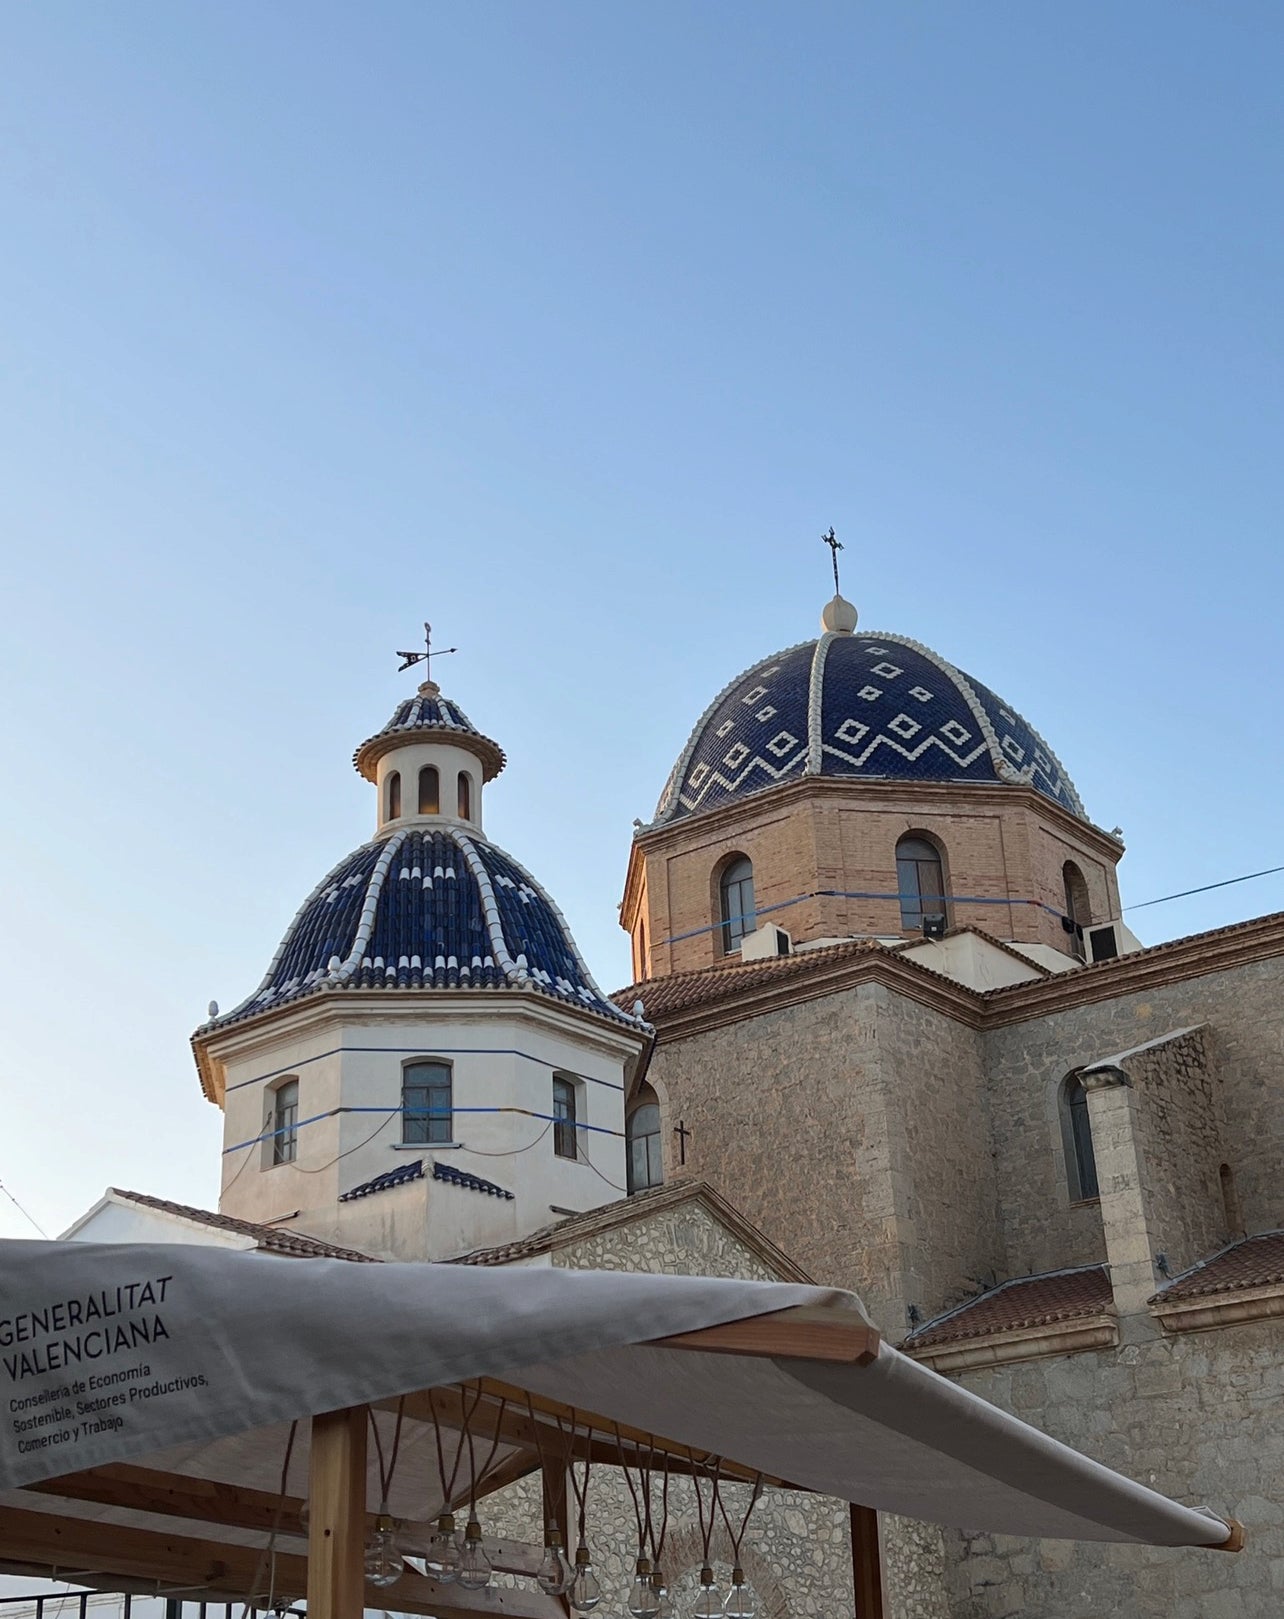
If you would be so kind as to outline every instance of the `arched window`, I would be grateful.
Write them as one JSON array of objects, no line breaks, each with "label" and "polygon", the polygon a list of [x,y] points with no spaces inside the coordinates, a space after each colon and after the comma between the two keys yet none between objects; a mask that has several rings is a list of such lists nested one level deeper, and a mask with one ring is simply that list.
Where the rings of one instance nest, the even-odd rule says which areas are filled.
[{"label": "arched window", "polygon": [[1063,1087],[1063,1132],[1065,1140],[1069,1188],[1072,1201],[1088,1200],[1100,1196],[1088,1104],[1088,1094],[1079,1075],[1073,1072],[1066,1080]]},{"label": "arched window", "polygon": [[465,820],[471,820],[471,783],[469,775],[464,771],[459,771],[457,782],[457,809],[459,818]]},{"label": "arched window", "polygon": [[435,766],[428,765],[420,769],[418,781],[418,813],[422,815],[435,815],[440,813],[439,772]]},{"label": "arched window", "polygon": [[1063,880],[1065,915],[1071,926],[1068,930],[1074,953],[1082,959],[1085,955],[1083,929],[1091,923],[1090,903],[1086,881],[1079,867],[1073,862],[1067,861],[1063,866]]},{"label": "arched window", "polygon": [[275,1165],[295,1162],[297,1155],[299,1084],[297,1078],[290,1077],[280,1082],[274,1089],[271,1116],[272,1141],[271,1162]]},{"label": "arched window", "polygon": [[736,856],[725,866],[720,879],[719,890],[721,934],[723,953],[729,954],[738,949],[743,937],[756,927],[753,873],[752,864],[746,856]]},{"label": "arched window", "polygon": [[401,814],[401,782],[399,772],[393,771],[388,776],[386,782],[386,794],[387,820],[393,820],[399,818]]},{"label": "arched window", "polygon": [[652,1088],[644,1085],[640,1091],[635,1105],[626,1118],[627,1168],[627,1189],[630,1194],[664,1184],[659,1103]]},{"label": "arched window", "polygon": [[452,1141],[452,1072],[448,1064],[438,1060],[419,1060],[403,1067],[402,1105],[403,1117],[402,1141],[408,1144],[443,1144]]},{"label": "arched window", "polygon": [[901,838],[896,847],[897,884],[900,904],[902,929],[919,933],[928,917],[948,918],[943,867],[940,854],[936,847],[921,836],[909,836]]}]

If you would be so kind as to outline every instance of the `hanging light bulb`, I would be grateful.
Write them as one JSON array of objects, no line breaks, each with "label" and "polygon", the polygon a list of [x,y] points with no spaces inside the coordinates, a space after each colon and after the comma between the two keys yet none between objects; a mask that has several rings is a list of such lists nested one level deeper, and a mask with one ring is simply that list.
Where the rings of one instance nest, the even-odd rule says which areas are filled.
[{"label": "hanging light bulb", "polygon": [[654,1583],[652,1566],[648,1558],[639,1557],[636,1563],[636,1576],[627,1601],[627,1609],[633,1619],[655,1619],[660,1604]]},{"label": "hanging light bulb", "polygon": [[657,1598],[657,1606],[655,1619],[676,1619],[676,1610],[668,1589],[666,1579],[661,1568],[657,1563],[652,1576]]},{"label": "hanging light bulb", "polygon": [[569,1604],[578,1613],[588,1613],[597,1607],[601,1599],[601,1586],[592,1564],[587,1546],[581,1543],[576,1551],[574,1575],[569,1594]]},{"label": "hanging light bulb", "polygon": [[722,1611],[724,1619],[757,1619],[758,1607],[756,1596],[752,1588],[746,1581],[743,1569],[737,1564],[733,1569],[730,1586]]},{"label": "hanging light bulb", "polygon": [[466,1527],[463,1551],[459,1561],[458,1582],[466,1590],[479,1590],[488,1585],[492,1574],[492,1566],[485,1552],[480,1524],[474,1515],[470,1517]]},{"label": "hanging light bulb", "polygon": [[454,1517],[449,1513],[443,1513],[438,1517],[434,1531],[426,1549],[425,1561],[428,1574],[443,1585],[454,1582],[459,1576],[461,1556],[459,1540]]},{"label": "hanging light bulb", "polygon": [[700,1579],[700,1590],[692,1609],[692,1619],[723,1619],[723,1605],[722,1594],[716,1583],[712,1568],[707,1564],[701,1568]]},{"label": "hanging light bulb", "polygon": [[554,1596],[560,1596],[568,1590],[572,1579],[572,1571],[564,1553],[560,1531],[556,1525],[549,1524],[546,1530],[544,1556],[536,1575],[536,1582],[545,1593]]},{"label": "hanging light bulb", "polygon": [[379,1588],[385,1588],[395,1584],[402,1574],[404,1566],[401,1551],[396,1541],[396,1521],[384,1511],[376,1517],[374,1530],[366,1542],[365,1555],[365,1577],[367,1582]]}]

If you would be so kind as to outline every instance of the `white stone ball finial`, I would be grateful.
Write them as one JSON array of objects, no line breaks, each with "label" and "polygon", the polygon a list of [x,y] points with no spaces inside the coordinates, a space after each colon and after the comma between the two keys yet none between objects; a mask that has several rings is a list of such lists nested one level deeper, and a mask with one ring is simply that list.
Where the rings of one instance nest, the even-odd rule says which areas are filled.
[{"label": "white stone ball finial", "polygon": [[849,634],[853,633],[859,620],[856,607],[840,595],[836,594],[823,609],[821,616],[821,626],[823,631],[828,633]]}]

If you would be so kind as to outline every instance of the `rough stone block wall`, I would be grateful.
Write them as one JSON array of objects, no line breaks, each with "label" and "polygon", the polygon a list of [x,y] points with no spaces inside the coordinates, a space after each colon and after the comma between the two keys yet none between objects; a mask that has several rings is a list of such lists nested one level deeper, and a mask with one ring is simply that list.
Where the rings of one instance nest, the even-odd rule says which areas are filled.
[{"label": "rough stone block wall", "polygon": [[1076,1007],[987,1032],[983,1037],[1006,1248],[1013,1275],[1105,1258],[1096,1209],[1070,1210],[1056,1089],[1068,1072],[1186,1025],[1204,1024],[1208,1060],[1221,1081],[1226,1160],[1234,1171],[1246,1229],[1260,1231],[1284,1227],[1284,1057],[1284,960],[1267,960],[1091,1005]]},{"label": "rough stone block wall", "polygon": [[1136,1092],[1143,1197],[1153,1253],[1164,1253],[1174,1274],[1215,1250],[1228,1236],[1218,1172],[1224,1158],[1221,1087],[1210,1067],[1204,1030],[1199,1029],[1126,1059],[1122,1065]]},{"label": "rough stone block wall", "polygon": [[[905,1266],[904,1303],[917,1305],[925,1319],[1003,1276],[1004,1257],[1001,1242],[991,1144],[991,1124],[976,1032],[879,985],[877,1037],[878,1072],[891,1133],[891,1172]],[[888,1331],[900,1335],[903,1319],[888,1322]]]},{"label": "rough stone block wall", "polygon": [[[1208,1505],[1243,1522],[1248,1544],[1242,1553],[945,1534],[945,1592],[949,1619],[1195,1619],[1277,1619],[1284,1610],[1284,1505],[1279,1496],[1284,1472],[1284,1431],[1279,1420],[1284,1384],[1280,1371],[1284,1334],[1279,1323],[1266,1321],[969,1374],[960,1379],[968,1388],[1121,1472],[1192,1506]],[[940,1587],[928,1567],[922,1590],[892,1619],[936,1619]]]},{"label": "rough stone block wall", "polygon": [[878,989],[865,986],[659,1046],[650,1073],[666,1101],[668,1118],[683,1120],[689,1130],[686,1172],[711,1182],[740,1211],[818,1280],[857,1291],[878,1320],[887,1320],[899,1331],[904,1319],[900,1280],[904,1256],[899,1243],[891,1157],[892,1134],[877,1042]]}]

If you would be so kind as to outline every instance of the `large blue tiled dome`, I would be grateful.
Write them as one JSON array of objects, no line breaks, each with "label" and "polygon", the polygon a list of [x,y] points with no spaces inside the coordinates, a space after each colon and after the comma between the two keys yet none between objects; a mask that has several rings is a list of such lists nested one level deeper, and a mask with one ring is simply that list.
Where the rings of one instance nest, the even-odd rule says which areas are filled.
[{"label": "large blue tiled dome", "polygon": [[364,844],[337,865],[307,899],[290,926],[260,986],[243,1003],[205,1025],[206,1031],[239,1022],[314,993],[330,990],[451,989],[535,991],[617,1023],[636,1024],[603,995],[585,965],[556,904],[514,859],[461,823],[439,828],[406,828]]},{"label": "large blue tiled dome", "polygon": [[831,632],[760,661],[731,682],[702,715],[674,769],[657,806],[655,821],[661,824],[712,809],[806,775],[924,781],[1004,782],[1030,786],[1078,817],[1088,818],[1072,783],[1045,741],[1019,714],[987,688],[921,644],[898,635]]}]

